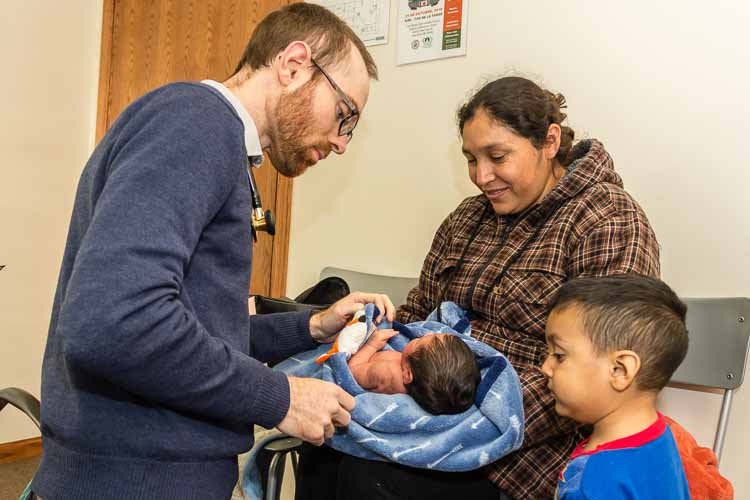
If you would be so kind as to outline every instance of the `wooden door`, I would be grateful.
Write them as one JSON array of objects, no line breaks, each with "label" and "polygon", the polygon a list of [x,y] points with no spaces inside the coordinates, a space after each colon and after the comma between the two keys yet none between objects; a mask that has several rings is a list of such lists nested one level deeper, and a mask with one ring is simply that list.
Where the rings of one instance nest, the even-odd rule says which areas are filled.
[{"label": "wooden door", "polygon": [[[152,89],[173,81],[210,79],[222,81],[231,75],[255,26],[268,12],[297,0],[104,0],[97,125],[96,137],[98,142],[123,109],[131,102]],[[280,296],[285,294],[292,181],[282,176],[267,161],[255,174],[265,209],[272,208],[276,217],[277,235],[273,237],[261,232],[253,251],[253,272],[250,287],[251,293]]]}]

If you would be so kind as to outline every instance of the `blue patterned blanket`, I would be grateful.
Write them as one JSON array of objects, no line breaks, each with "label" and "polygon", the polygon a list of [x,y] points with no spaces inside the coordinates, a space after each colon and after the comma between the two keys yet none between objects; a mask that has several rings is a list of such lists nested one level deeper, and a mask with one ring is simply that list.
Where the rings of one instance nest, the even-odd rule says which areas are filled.
[{"label": "blue patterned blanket", "polygon": [[[364,391],[355,381],[348,366],[346,353],[336,353],[323,364],[316,364],[315,359],[329,350],[330,345],[322,345],[315,349],[291,357],[274,367],[292,376],[312,377],[336,383],[356,398],[356,404],[349,427],[339,430],[326,444],[342,452],[366,459],[390,461],[414,467],[446,471],[462,471],[473,470],[497,460],[519,448],[523,442],[524,416],[520,384],[516,372],[504,356],[494,349],[470,337],[470,324],[465,312],[452,302],[443,302],[439,322],[436,310],[424,321],[407,324],[383,321],[377,328],[395,328],[400,334],[391,338],[385,348],[401,351],[409,341],[430,332],[458,335],[474,352],[481,371],[481,379],[474,405],[461,414],[435,416],[425,411],[407,394],[388,395]],[[253,459],[255,448],[243,473],[243,487],[249,499],[258,494],[257,470]],[[365,312],[369,330],[376,312],[373,305],[368,305]],[[266,445],[270,438],[257,442],[256,448]]]}]

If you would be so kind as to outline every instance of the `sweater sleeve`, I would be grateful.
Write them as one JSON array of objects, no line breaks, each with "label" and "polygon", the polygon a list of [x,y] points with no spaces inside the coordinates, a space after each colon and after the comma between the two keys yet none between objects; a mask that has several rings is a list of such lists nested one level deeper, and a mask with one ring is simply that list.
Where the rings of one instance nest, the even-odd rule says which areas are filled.
[{"label": "sweater sleeve", "polygon": [[223,205],[243,174],[241,133],[233,133],[235,115],[203,96],[171,96],[167,94],[129,116],[129,122],[112,141],[105,182],[87,217],[91,220],[80,243],[60,312],[57,333],[61,336],[65,360],[74,376],[78,372],[94,376],[161,406],[218,420],[274,427],[284,418],[289,406],[289,384],[284,374],[273,371],[208,331],[182,300],[182,284],[194,250],[204,230]]},{"label": "sweater sleeve", "polygon": [[309,321],[313,311],[254,315],[250,316],[250,354],[253,358],[266,362],[276,362],[303,351],[312,349],[318,345],[312,338],[309,331]]}]

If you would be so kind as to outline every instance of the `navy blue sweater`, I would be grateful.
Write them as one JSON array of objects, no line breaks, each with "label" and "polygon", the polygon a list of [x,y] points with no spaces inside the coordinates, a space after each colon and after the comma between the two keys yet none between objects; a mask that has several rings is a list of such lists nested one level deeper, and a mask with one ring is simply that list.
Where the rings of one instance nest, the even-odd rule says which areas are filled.
[{"label": "navy blue sweater", "polygon": [[243,124],[228,102],[215,90],[203,84],[177,83],[157,89],[128,106],[96,148],[80,179],[55,299],[43,367],[42,394],[43,458],[32,487],[39,496],[55,499],[206,499],[229,498],[237,477],[236,455],[252,447],[252,425],[277,426],[289,409],[289,387],[285,376],[262,364],[312,347],[308,313],[248,317],[247,306],[252,250],[250,217],[251,211]]}]

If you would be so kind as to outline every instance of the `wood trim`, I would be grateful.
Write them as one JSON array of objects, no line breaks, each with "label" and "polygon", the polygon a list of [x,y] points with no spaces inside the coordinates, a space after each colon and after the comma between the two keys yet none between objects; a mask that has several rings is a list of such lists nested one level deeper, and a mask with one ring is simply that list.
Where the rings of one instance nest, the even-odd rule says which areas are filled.
[{"label": "wood trim", "polygon": [[[275,204],[274,210],[276,221],[277,232],[273,239],[269,294],[272,297],[285,297],[286,295],[290,231],[292,204],[293,180],[277,172],[277,180]],[[286,0],[279,3],[287,5],[304,1],[302,0]]]},{"label": "wood trim", "polygon": [[42,452],[42,442],[41,437],[36,437],[23,440],[0,444],[0,464],[10,463],[19,460],[41,456]]},{"label": "wood trim", "polygon": [[110,99],[110,92],[112,49],[112,40],[114,21],[115,0],[103,0],[103,11],[101,35],[99,81],[97,108],[96,131],[96,144],[100,141],[108,129],[107,123]]},{"label": "wood trim", "polygon": [[286,295],[288,260],[292,203],[293,180],[278,173],[277,180],[275,211],[277,232],[273,241],[273,247],[271,273],[270,294],[273,297],[282,297]]}]

